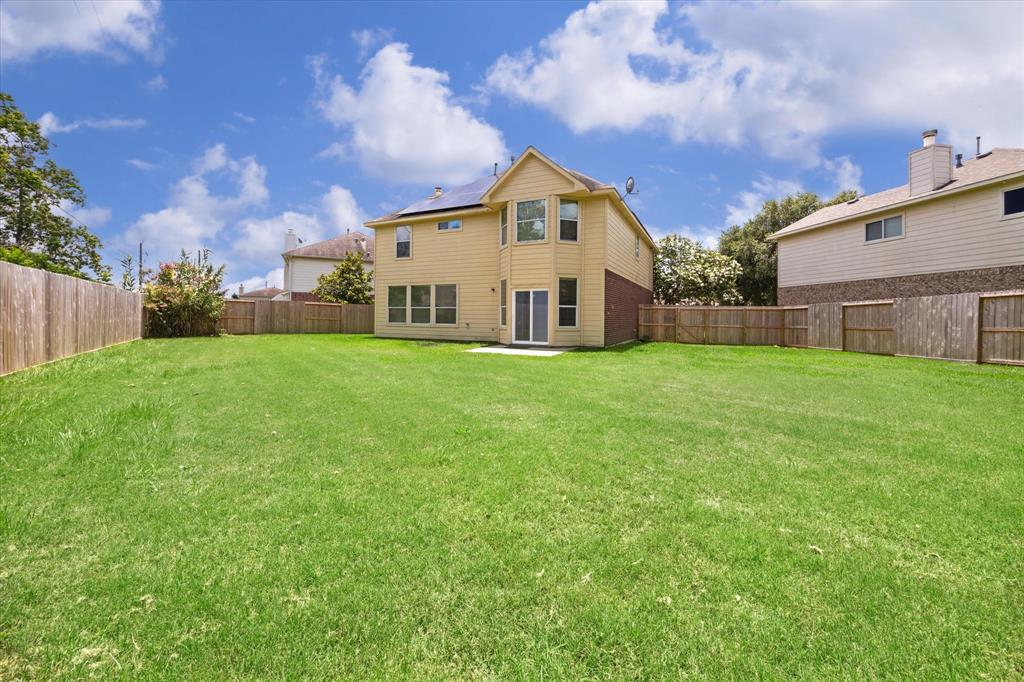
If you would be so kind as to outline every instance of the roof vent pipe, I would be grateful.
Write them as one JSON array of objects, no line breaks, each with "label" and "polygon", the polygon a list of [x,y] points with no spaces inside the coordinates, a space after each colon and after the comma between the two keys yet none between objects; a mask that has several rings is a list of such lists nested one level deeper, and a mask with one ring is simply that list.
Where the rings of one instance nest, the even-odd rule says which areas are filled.
[{"label": "roof vent pipe", "polygon": [[499,163],[495,162],[494,165],[493,175],[496,177],[497,177],[498,164]]},{"label": "roof vent pipe", "polygon": [[981,152],[981,136],[976,136],[976,156],[980,156]]},{"label": "roof vent pipe", "polygon": [[434,189],[434,193],[432,198],[438,198],[442,196],[443,192],[443,190],[441,186],[435,186]]},{"label": "roof vent pipe", "polygon": [[963,155],[961,152],[960,154],[956,154],[955,159],[956,157],[956,161],[955,168],[959,168],[963,167],[962,159]]}]

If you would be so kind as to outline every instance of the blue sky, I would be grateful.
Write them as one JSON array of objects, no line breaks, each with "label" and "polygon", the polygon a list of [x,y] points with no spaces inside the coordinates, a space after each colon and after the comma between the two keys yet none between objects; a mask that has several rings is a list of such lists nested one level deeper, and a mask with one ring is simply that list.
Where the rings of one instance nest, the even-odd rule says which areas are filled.
[{"label": "blue sky", "polygon": [[66,207],[103,238],[109,263],[142,238],[151,262],[205,244],[228,266],[227,281],[254,284],[280,279],[280,246],[288,226],[307,239],[325,238],[428,195],[436,183],[446,186],[481,175],[531,144],[566,165],[620,186],[632,174],[641,193],[630,201],[656,235],[678,231],[711,243],[723,227],[751,216],[763,200],[802,188],[826,195],[850,186],[869,193],[905,183],[905,154],[920,143],[920,131],[933,127],[960,152],[972,153],[975,134],[990,146],[1024,146],[1024,3],[671,4],[667,3],[233,3],[77,2],[23,3],[6,0],[0,6],[0,87],[49,133],[56,161],[76,172],[90,198],[86,207]]}]

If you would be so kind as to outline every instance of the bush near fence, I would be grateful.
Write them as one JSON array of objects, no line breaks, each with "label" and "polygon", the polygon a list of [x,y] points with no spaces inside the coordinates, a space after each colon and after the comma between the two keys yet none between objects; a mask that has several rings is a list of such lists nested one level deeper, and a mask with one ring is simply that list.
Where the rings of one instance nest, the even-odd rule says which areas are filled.
[{"label": "bush near fence", "polygon": [[66,357],[141,338],[142,334],[141,295],[104,284],[0,261],[0,375]]},{"label": "bush near fence", "polygon": [[748,307],[680,306],[640,305],[640,339],[645,340],[703,344],[762,345],[817,348],[881,354],[1003,364],[1024,365],[1024,291],[955,294],[863,302],[811,304],[804,306]]},{"label": "bush near fence", "polygon": [[373,304],[343,304],[296,301],[246,300],[228,300],[220,320],[220,328],[228,334],[307,333],[372,333],[374,323]]}]

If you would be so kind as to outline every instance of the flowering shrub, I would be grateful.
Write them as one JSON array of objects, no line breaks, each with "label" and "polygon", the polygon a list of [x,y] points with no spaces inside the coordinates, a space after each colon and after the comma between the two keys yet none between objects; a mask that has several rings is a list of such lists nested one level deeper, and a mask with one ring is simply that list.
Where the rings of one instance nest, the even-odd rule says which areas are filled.
[{"label": "flowering shrub", "polygon": [[194,261],[188,252],[183,251],[176,262],[161,263],[155,278],[144,286],[144,307],[146,311],[146,330],[148,336],[174,337],[216,335],[218,326],[218,321],[225,304],[221,288],[224,266],[214,268],[209,259],[210,251],[205,249],[197,253]]}]

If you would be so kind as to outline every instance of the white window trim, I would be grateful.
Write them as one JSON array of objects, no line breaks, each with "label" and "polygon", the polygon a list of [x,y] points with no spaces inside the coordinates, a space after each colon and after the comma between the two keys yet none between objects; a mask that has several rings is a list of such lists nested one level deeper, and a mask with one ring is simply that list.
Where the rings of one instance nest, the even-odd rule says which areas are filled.
[{"label": "white window trim", "polygon": [[[509,219],[512,212],[509,207],[507,202],[503,208],[499,210],[498,219],[499,217],[499,250],[508,247]],[[504,240],[502,240],[502,219],[501,215],[503,211],[505,214],[505,225]]]},{"label": "white window trim", "polygon": [[[904,213],[898,213],[874,219],[864,222],[861,226],[863,237],[863,241],[864,245],[872,245],[880,243],[887,243],[899,240],[905,238],[907,233],[906,217]],[[901,217],[901,235],[894,237],[884,237],[884,221],[896,217]],[[876,222],[883,222],[883,235],[880,239],[872,240],[867,240],[867,225]]]},{"label": "white window trim", "polygon": [[[408,320],[410,325],[415,326],[432,326],[434,318],[434,289],[432,284],[421,284],[408,284],[408,289],[407,298],[409,310]],[[412,313],[413,310],[422,310],[423,306],[412,306],[412,287],[421,287],[425,286],[429,288],[431,297],[430,306],[426,307],[430,314],[428,322],[416,322],[413,320]]]},{"label": "white window trim", "polygon": [[[580,317],[580,285],[578,276],[558,276],[557,279],[558,288],[556,289],[558,298],[556,301],[556,328],[569,330],[574,329],[579,329]],[[561,279],[571,279],[575,281],[576,285],[576,305],[562,305],[560,300],[561,284]],[[575,323],[572,325],[562,325],[560,321],[560,312],[562,308],[573,308],[575,311]]]},{"label": "white window trim", "polygon": [[[558,197],[558,226],[557,241],[561,243],[572,244],[579,244],[581,240],[582,208],[581,201],[578,199]],[[577,236],[576,240],[563,239],[561,235],[561,213],[560,208],[562,200],[576,203],[577,207],[577,216],[576,220]]]},{"label": "white window trim", "polygon": [[[444,233],[459,232],[462,230],[462,220],[458,218],[448,219],[450,220],[440,221],[436,222],[436,232],[444,234]],[[450,225],[453,221],[459,223],[459,227],[455,228],[451,228],[451,227],[443,229],[439,226],[446,223]]]},{"label": "white window trim", "polygon": [[[459,323],[459,285],[456,283],[443,283],[439,285],[437,284],[432,285],[432,302],[431,312],[432,324],[441,327],[458,327]],[[436,321],[436,315],[438,307],[437,302],[437,286],[453,286],[455,289],[455,303],[454,307],[455,313],[455,322],[451,323],[441,323]],[[443,307],[448,309],[448,306]]]},{"label": "white window trim", "polygon": [[[410,260],[413,256],[413,230],[412,225],[401,225],[395,227],[395,243],[394,258],[397,260]],[[398,256],[398,244],[401,243],[398,238],[398,230],[402,228],[408,228],[409,232],[409,256]]]},{"label": "white window trim", "polygon": [[[508,300],[509,294],[508,279],[501,279],[499,282],[498,299],[499,297],[499,328],[504,329],[508,328]],[[502,288],[502,283],[504,283],[505,301],[503,305],[501,298]],[[504,311],[504,322],[502,322],[502,314]]]},{"label": "white window trim", "polygon": [[[515,219],[514,224],[514,232],[515,243],[526,245],[544,243],[548,241],[548,236],[550,233],[549,227],[548,202],[547,197],[517,200],[514,202],[514,215]],[[518,234],[518,226],[519,222],[518,215],[518,203],[534,202],[532,201],[541,201],[544,205],[544,237],[540,239],[520,241]]]},{"label": "white window trim", "polygon": [[1020,185],[1008,187],[1002,190],[1000,194],[1000,210],[1001,220],[1010,220],[1024,217],[1024,212],[1013,213],[1009,214],[1005,213],[1005,193],[1016,190],[1024,190],[1024,184]]}]

